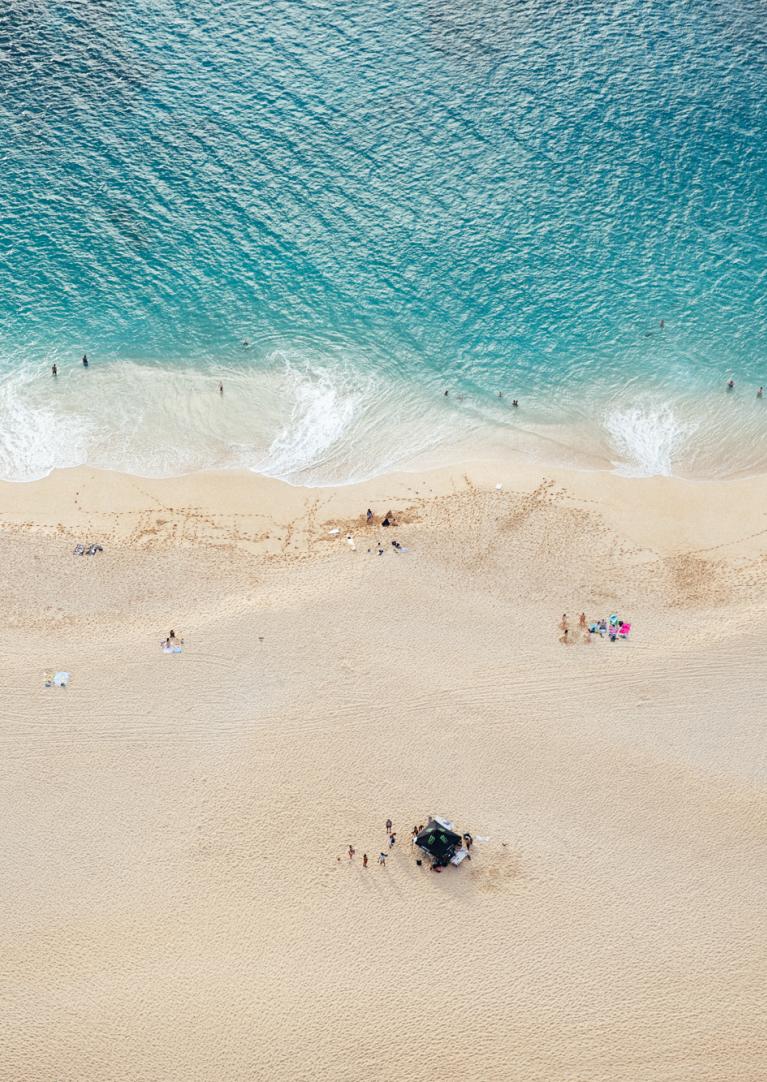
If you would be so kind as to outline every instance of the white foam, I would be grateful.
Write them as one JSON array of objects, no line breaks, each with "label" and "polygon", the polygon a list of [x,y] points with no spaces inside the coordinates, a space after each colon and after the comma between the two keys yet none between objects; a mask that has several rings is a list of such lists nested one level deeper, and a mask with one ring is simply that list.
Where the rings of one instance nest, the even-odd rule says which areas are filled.
[{"label": "white foam", "polygon": [[696,425],[689,421],[680,419],[668,404],[654,405],[646,404],[622,409],[614,408],[605,415],[604,425],[611,438],[613,448],[621,458],[612,461],[616,471],[626,476],[671,476],[675,462],[680,456],[690,435],[695,431]]},{"label": "white foam", "polygon": [[368,380],[354,379],[341,371],[309,365],[301,368],[288,361],[286,365],[282,399],[289,409],[289,415],[272,441],[264,458],[252,467],[257,472],[290,480],[298,480],[308,473],[320,471],[333,462],[349,438],[353,421],[363,412],[367,396],[372,395]]},{"label": "white foam", "polygon": [[[398,385],[342,356],[307,350],[274,350],[257,365],[225,369],[211,364],[209,369],[124,362],[89,366],[59,362],[59,377],[54,380],[47,366],[7,371],[0,379],[0,478],[16,481],[38,480],[56,468],[85,465],[151,477],[175,476],[206,469],[246,469],[306,485],[345,484],[406,466],[416,456],[454,438],[457,420],[440,398],[433,402],[404,382]],[[223,379],[224,396],[218,394],[218,380]]]},{"label": "white foam", "polygon": [[[150,477],[177,476],[205,469],[248,469],[298,484],[317,486],[353,483],[396,470],[423,469],[484,455],[489,458],[520,452],[532,457],[584,468],[604,468],[608,463],[625,476],[729,476],[766,468],[763,401],[722,394],[707,406],[699,397],[676,398],[672,405],[645,391],[628,406],[591,395],[580,415],[555,422],[497,406],[483,408],[483,399],[445,400],[440,387],[423,387],[382,374],[370,360],[309,343],[297,348],[277,348],[244,366],[203,368],[178,364],[95,363],[86,371],[77,363],[59,361],[59,377],[53,380],[48,366],[9,368],[0,377],[0,478],[19,482],[41,478],[56,468],[86,465]],[[224,379],[224,396],[218,394],[218,379]]]},{"label": "white foam", "polygon": [[[68,409],[62,410],[58,403],[45,394],[42,381],[28,369],[19,369],[7,375],[0,383],[0,478],[11,481],[24,481],[40,479],[56,468],[76,466],[86,463],[89,443],[92,434],[88,419]],[[48,376],[46,381],[49,385],[53,377]]]}]

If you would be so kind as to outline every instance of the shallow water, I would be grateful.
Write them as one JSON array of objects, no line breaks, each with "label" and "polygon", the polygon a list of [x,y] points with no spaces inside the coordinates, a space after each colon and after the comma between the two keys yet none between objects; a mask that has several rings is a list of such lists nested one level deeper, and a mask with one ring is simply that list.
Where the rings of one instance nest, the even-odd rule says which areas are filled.
[{"label": "shallow water", "polygon": [[0,476],[21,480],[81,462],[155,475],[211,467],[251,468],[311,484],[357,479],[468,443],[494,440],[547,459],[638,473],[727,476],[767,467],[764,408],[754,391],[766,378],[764,308],[767,102],[763,19],[757,3],[628,2],[605,6],[390,3],[137,0],[133,5],[71,0],[54,4],[6,5],[0,17]]}]

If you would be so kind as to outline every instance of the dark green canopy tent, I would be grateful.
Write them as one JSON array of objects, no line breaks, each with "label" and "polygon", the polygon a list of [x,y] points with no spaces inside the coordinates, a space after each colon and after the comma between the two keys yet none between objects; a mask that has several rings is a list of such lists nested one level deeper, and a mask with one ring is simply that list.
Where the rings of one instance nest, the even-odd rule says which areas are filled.
[{"label": "dark green canopy tent", "polygon": [[445,821],[438,818],[430,818],[425,828],[418,833],[414,844],[427,853],[439,864],[446,865],[454,854],[456,847],[462,844],[461,836],[446,825]]}]

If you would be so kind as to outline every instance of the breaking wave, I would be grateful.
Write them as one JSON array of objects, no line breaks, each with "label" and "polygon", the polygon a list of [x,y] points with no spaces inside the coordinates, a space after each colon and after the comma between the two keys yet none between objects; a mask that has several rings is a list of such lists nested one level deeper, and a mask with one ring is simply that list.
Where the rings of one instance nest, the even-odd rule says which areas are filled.
[{"label": "breaking wave", "polygon": [[619,458],[614,464],[618,473],[630,476],[671,476],[674,471],[674,464],[683,453],[688,439],[697,427],[693,422],[680,419],[668,404],[654,407],[638,406],[622,409],[614,409],[606,415],[604,424]]}]

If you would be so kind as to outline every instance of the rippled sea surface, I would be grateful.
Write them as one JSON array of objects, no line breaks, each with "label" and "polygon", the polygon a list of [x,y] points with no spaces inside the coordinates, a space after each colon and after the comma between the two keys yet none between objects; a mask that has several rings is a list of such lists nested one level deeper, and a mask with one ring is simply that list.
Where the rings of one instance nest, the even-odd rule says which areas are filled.
[{"label": "rippled sea surface", "polygon": [[767,468],[767,400],[756,400],[756,388],[767,381],[767,23],[760,2],[620,1],[615,5],[436,0],[269,0],[7,0],[0,15],[0,476],[21,480],[80,462],[156,475],[209,467],[247,467],[309,483],[350,480],[415,461],[420,454],[487,439],[558,461],[643,473],[724,476]]}]

